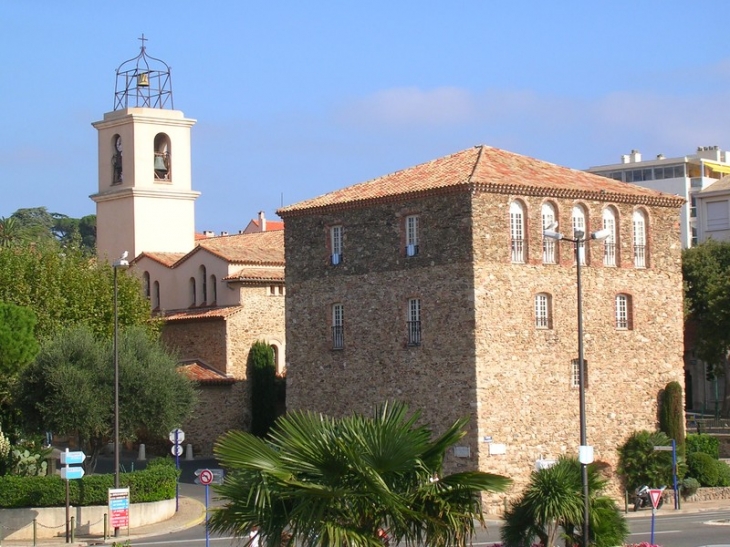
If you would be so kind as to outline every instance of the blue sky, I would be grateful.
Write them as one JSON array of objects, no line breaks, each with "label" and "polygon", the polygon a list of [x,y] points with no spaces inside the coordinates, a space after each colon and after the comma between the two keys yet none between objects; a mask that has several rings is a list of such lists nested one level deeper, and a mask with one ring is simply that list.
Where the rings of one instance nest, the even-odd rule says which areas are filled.
[{"label": "blue sky", "polygon": [[51,211],[78,217],[96,212],[89,197],[97,188],[96,132],[90,124],[112,110],[116,67],[138,54],[142,32],[148,39],[147,52],[171,65],[175,108],[198,121],[193,130],[193,188],[203,193],[196,203],[196,229],[236,232],[262,209],[273,220],[277,208],[483,143],[578,169],[617,162],[621,155],[638,148],[646,157],[687,155],[708,144],[730,149],[730,51],[727,47],[727,2],[643,1],[421,1],[401,0],[277,2],[221,1],[199,2],[3,0],[0,4],[0,42],[4,67],[0,92],[0,185],[0,216],[8,216],[19,208],[45,206]]}]

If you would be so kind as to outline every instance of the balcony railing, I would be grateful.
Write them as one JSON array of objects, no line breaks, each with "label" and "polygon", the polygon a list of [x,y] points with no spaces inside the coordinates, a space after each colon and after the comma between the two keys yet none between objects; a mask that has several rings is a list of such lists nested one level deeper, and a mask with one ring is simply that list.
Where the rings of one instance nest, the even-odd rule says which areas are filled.
[{"label": "balcony railing", "polygon": [[556,240],[548,238],[543,238],[543,264],[556,264]]},{"label": "balcony railing", "polygon": [[614,243],[610,243],[606,242],[604,248],[604,266],[616,266],[616,246]]},{"label": "balcony railing", "polygon": [[417,346],[421,344],[421,321],[407,321],[408,333],[408,346]]},{"label": "balcony railing", "polygon": [[344,349],[344,327],[341,325],[337,326],[332,326],[332,339],[333,349]]},{"label": "balcony railing", "polygon": [[513,238],[511,241],[511,261],[514,263],[524,263],[524,239],[517,239]]},{"label": "balcony railing", "polygon": [[636,268],[646,268],[646,245],[634,245],[634,263]]}]

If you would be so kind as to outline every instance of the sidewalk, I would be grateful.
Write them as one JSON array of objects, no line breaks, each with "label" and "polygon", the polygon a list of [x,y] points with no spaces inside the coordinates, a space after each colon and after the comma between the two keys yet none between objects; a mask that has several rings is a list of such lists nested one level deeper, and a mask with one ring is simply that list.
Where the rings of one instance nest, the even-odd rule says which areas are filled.
[{"label": "sidewalk", "polygon": [[[673,499],[665,501],[661,509],[656,510],[656,516],[683,514],[716,511],[730,510],[730,499],[726,499],[695,502],[689,501],[681,501],[679,510],[674,509]],[[631,518],[647,516],[651,516],[651,509],[641,509],[635,512],[633,510],[633,505],[629,505],[628,512],[623,514],[627,518]],[[726,524],[730,525],[730,521]]]},{"label": "sidewalk", "polygon": [[[44,547],[59,547],[101,545],[110,545],[115,541],[122,544],[128,540],[132,541],[145,537],[169,534],[193,527],[205,521],[205,505],[198,500],[188,497],[180,496],[178,510],[173,517],[165,521],[136,528],[129,530],[129,536],[126,529],[121,529],[118,538],[111,537],[104,540],[103,535],[92,535],[76,536],[74,543],[65,543],[65,537],[60,537],[48,539],[37,539],[36,545]],[[2,540],[1,547],[28,547],[33,545],[32,540]]]}]

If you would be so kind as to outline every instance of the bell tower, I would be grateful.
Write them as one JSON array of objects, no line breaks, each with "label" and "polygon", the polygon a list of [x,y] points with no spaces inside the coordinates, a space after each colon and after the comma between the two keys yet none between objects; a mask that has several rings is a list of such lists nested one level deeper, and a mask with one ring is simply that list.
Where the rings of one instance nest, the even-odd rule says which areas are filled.
[{"label": "bell tower", "polygon": [[112,260],[127,250],[133,258],[145,251],[156,252],[188,253],[195,245],[194,203],[200,193],[192,190],[191,155],[191,129],[196,120],[185,118],[182,112],[174,109],[169,65],[147,54],[143,34],[139,56],[122,63],[117,70],[113,111],[104,114],[103,120],[92,123],[98,132],[98,192],[90,196],[96,204],[97,228],[97,254],[100,259]]}]

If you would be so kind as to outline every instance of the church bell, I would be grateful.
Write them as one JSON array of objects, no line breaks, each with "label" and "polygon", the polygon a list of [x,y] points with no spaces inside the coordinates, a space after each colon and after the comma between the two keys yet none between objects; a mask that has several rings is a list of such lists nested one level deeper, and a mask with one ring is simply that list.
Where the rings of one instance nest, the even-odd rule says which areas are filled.
[{"label": "church bell", "polygon": [[141,73],[137,74],[137,87],[149,87],[149,84],[148,73]]},{"label": "church bell", "polygon": [[154,159],[154,170],[158,172],[161,172],[166,173],[167,171],[168,170],[163,157],[160,155],[156,155]]}]

